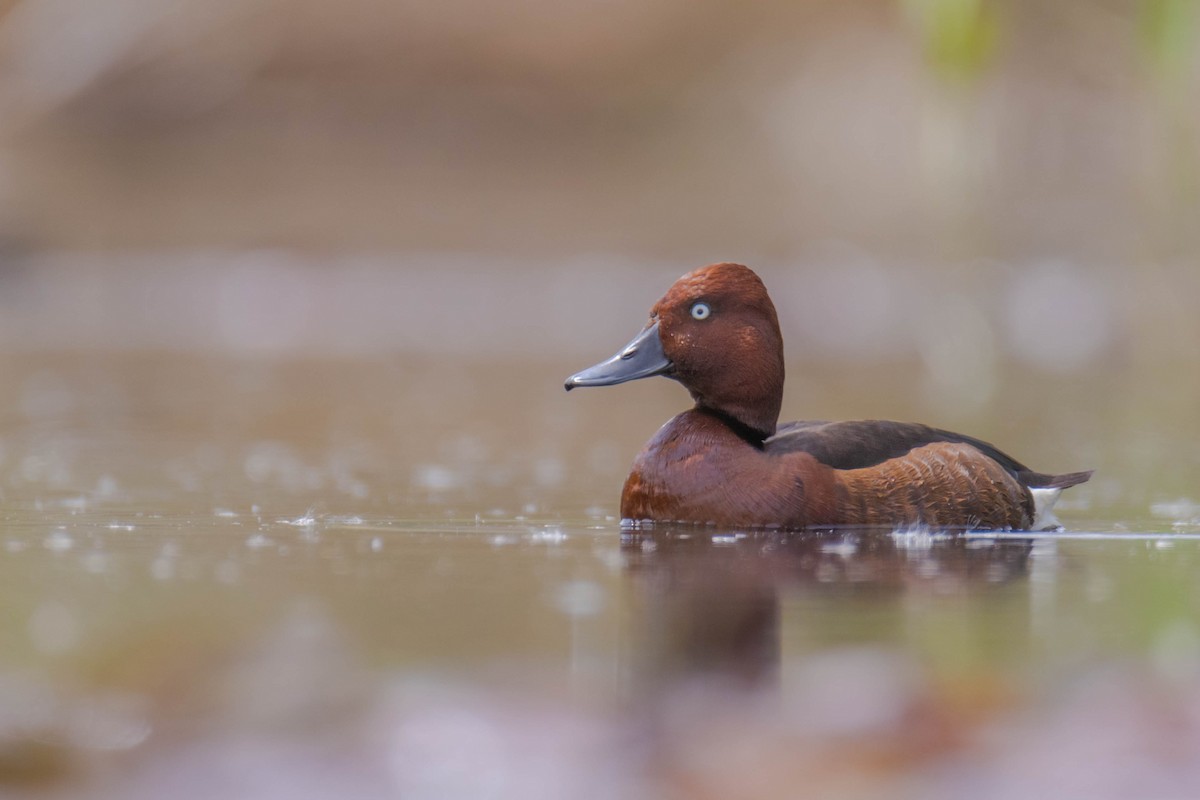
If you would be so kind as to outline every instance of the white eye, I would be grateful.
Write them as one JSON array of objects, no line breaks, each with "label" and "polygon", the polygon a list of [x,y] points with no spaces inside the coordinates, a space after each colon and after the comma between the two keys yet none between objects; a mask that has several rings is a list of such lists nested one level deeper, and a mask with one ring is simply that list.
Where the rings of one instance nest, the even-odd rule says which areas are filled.
[{"label": "white eye", "polygon": [[711,313],[710,307],[705,302],[696,302],[691,308],[691,316],[697,320],[703,320],[709,317]]}]

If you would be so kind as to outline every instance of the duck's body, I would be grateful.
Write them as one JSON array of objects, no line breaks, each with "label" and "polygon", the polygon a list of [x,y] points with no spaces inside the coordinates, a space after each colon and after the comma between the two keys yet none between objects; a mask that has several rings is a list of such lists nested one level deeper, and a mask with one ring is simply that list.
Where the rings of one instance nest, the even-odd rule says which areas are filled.
[{"label": "duck's body", "polygon": [[1056,495],[1062,488],[1087,479],[1087,472],[1055,477],[1034,473],[986,444],[921,425],[872,421],[833,423],[790,423],[760,444],[742,437],[725,421],[710,411],[691,409],[673,418],[652,438],[635,461],[622,493],[621,514],[624,519],[708,523],[725,526],[804,528],[842,525],[964,527],[976,529],[1027,529],[1041,526],[1032,489],[1042,489]]},{"label": "duck's body", "polygon": [[782,399],[783,375],[782,342],[773,305],[757,276],[745,266],[719,263],[686,275],[654,307],[648,327],[618,356],[569,378],[565,386],[607,385],[659,374],[677,379],[690,390],[697,405],[666,423],[638,455],[622,492],[621,515],[628,522],[658,521],[735,526],[796,528],[853,525],[958,527],[981,529],[1028,529],[1046,524],[1042,517],[1062,489],[1087,480],[1091,472],[1051,475],[1036,473],[984,441],[919,424],[880,421],[776,423]]}]

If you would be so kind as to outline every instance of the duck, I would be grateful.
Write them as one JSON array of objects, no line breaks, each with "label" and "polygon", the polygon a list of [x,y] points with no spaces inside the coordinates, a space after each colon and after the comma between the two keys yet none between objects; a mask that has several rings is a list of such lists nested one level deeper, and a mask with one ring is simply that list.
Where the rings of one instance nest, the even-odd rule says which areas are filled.
[{"label": "duck", "polygon": [[923,424],[881,420],[780,422],[785,372],[782,335],[774,305],[760,276],[747,266],[725,262],[705,266],[680,277],[651,309],[647,325],[615,356],[567,377],[564,389],[609,386],[659,375],[677,381],[688,390],[695,405],[665,423],[638,454],[622,490],[620,508],[623,528],[649,528],[658,523],[746,528],[797,529],[886,526],[895,529],[1037,530],[1058,528],[1052,509],[1063,490],[1089,480],[1092,470],[1053,475],[1034,471],[986,441]]}]

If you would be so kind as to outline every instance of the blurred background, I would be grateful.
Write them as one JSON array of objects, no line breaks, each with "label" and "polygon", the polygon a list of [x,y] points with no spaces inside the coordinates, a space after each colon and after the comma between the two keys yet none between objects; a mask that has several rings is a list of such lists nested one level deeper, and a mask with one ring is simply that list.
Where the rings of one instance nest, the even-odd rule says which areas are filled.
[{"label": "blurred background", "polygon": [[[1200,784],[1200,600],[1195,583],[1200,515],[1200,8],[1194,0],[341,0],[0,0],[0,609],[0,795],[7,797],[590,797],[846,797],[1197,797]],[[987,438],[1040,471],[1098,470],[1059,504],[1067,535],[1040,539],[885,537],[619,536],[617,499],[632,456],[687,397],[669,380],[563,394],[563,378],[614,353],[641,328],[651,305],[682,272],[723,259],[749,264],[763,276],[779,310],[789,365],[783,418],[911,418]]]},{"label": "blurred background", "polygon": [[[653,300],[684,270],[721,259],[745,262],[763,273],[781,311],[790,360],[802,369],[831,370],[836,398],[790,394],[789,416],[920,415],[945,424],[981,423],[1003,436],[1013,386],[1028,405],[1017,428],[1042,411],[1081,420],[1080,457],[1149,469],[1168,483],[1178,471],[1164,463],[1181,430],[1198,434],[1200,250],[1200,11],[1189,0],[851,0],[798,2],[521,0],[517,3],[260,0],[6,0],[0,4],[0,348],[15,353],[107,350],[282,357],[513,359],[546,364],[548,384],[613,350],[633,334]],[[1109,456],[1093,441],[1115,428],[1128,436]],[[680,397],[660,387],[635,396],[656,398],[655,415]]]},{"label": "blurred background", "polygon": [[[420,2],[281,0],[6,0],[0,4],[0,217],[7,345],[364,350],[403,347],[522,350],[547,326],[559,329],[542,347],[583,355],[610,330],[596,328],[622,301],[641,312],[678,271],[718,260],[740,260],[770,273],[797,334],[791,352],[848,363],[874,356],[940,358],[938,325],[989,342],[995,356],[1068,371],[1116,359],[1177,362],[1195,355],[1200,191],[1200,13],[1188,0],[722,2]],[[431,306],[458,318],[462,329],[438,341],[426,329]],[[275,323],[270,332],[241,329],[260,313]]]}]

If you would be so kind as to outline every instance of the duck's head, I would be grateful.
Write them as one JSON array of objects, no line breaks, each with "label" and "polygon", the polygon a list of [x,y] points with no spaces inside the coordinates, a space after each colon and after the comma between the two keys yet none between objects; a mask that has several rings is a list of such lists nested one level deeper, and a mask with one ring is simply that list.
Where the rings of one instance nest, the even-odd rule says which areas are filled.
[{"label": "duck's head", "polygon": [[721,263],[704,267],[681,277],[651,309],[649,323],[628,345],[610,359],[570,376],[564,385],[567,390],[583,386],[606,386],[657,375],[673,378],[686,387],[699,407],[723,414],[763,439],[775,432],[781,404],[784,373],[782,340],[775,309],[760,278],[744,265]]}]

